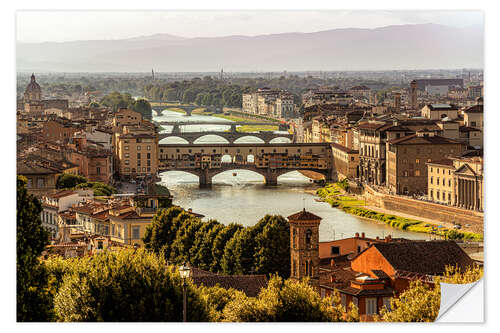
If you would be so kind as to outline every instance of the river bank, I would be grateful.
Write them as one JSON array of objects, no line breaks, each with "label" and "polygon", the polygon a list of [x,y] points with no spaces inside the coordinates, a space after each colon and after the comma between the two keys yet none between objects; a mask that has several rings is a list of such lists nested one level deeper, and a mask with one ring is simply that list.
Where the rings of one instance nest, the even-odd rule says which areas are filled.
[{"label": "river bank", "polygon": [[365,200],[360,200],[346,192],[347,182],[337,182],[339,183],[328,184],[321,188],[317,189],[315,194],[321,198],[321,200],[349,214],[382,222],[394,228],[408,231],[432,234],[440,236],[449,239],[477,241],[483,241],[483,235],[466,231],[453,229],[453,225],[446,223],[442,223],[438,224],[420,219],[415,219],[403,214],[394,215],[389,211],[367,206]]}]

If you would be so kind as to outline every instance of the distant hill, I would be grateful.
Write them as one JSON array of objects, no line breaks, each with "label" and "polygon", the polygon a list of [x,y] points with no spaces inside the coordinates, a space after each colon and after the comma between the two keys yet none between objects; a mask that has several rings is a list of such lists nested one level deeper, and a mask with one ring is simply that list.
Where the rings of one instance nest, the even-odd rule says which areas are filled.
[{"label": "distant hill", "polygon": [[288,33],[252,36],[232,36],[205,38],[186,38],[165,34],[158,34],[119,40],[76,41],[72,42],[17,43],[17,70],[40,72],[46,71],[87,72],[115,71],[147,72],[154,68],[156,72],[179,71],[217,71],[223,68],[228,71],[271,71],[336,70],[426,69],[441,68],[483,68],[483,26],[473,26],[465,28],[457,28],[434,24],[389,26],[373,29],[338,29],[309,33]]}]

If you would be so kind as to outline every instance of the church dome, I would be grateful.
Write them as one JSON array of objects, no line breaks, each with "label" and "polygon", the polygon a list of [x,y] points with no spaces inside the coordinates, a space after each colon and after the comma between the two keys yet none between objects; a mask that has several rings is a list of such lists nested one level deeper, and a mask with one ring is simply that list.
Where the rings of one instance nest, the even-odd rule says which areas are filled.
[{"label": "church dome", "polygon": [[41,88],[39,84],[37,83],[35,79],[35,75],[33,74],[32,74],[30,83],[28,84],[26,88],[26,92],[41,92]]}]

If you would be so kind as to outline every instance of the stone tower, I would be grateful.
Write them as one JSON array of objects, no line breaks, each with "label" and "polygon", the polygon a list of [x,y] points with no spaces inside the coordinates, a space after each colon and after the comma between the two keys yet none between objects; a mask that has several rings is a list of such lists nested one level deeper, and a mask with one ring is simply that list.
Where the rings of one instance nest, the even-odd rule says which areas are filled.
[{"label": "stone tower", "polygon": [[410,84],[410,100],[411,108],[415,110],[416,110],[417,106],[417,84],[416,80],[412,80]]},{"label": "stone tower", "polygon": [[401,108],[401,93],[397,92],[395,92],[394,94],[393,92],[394,102],[394,108],[396,112],[400,112]]},{"label": "stone tower", "polygon": [[319,227],[321,218],[305,210],[305,209],[288,217],[290,228],[290,242],[291,264],[291,279],[298,281],[306,277],[309,277],[310,284],[319,291]]}]

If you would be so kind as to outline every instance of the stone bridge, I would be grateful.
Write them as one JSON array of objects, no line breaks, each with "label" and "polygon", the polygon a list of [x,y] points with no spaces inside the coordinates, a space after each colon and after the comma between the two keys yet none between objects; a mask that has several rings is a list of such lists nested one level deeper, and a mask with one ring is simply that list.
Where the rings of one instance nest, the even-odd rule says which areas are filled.
[{"label": "stone bridge", "polygon": [[152,106],[152,110],[156,111],[158,115],[162,114],[164,110],[171,108],[174,108],[179,109],[185,112],[187,116],[191,116],[194,109],[202,108],[211,112],[216,112],[217,108],[212,106],[200,107],[202,106],[192,105],[167,105],[163,106],[159,105],[161,106]]},{"label": "stone bridge", "polygon": [[[277,144],[213,144],[191,145],[177,145],[159,144],[160,155],[159,172],[172,171],[181,171],[193,174],[199,177],[199,183],[201,187],[210,186],[214,176],[220,173],[233,170],[249,170],[261,174],[265,179],[265,185],[277,185],[278,177],[284,174],[294,171],[306,170],[316,172],[323,175],[327,181],[332,180],[335,173],[333,169],[332,156],[330,145],[322,143],[311,144],[297,143],[286,144],[281,143]],[[225,156],[229,157],[229,162],[222,161]]]},{"label": "stone bridge", "polygon": [[[159,140],[169,137],[177,137],[185,139],[189,144],[193,144],[198,139],[207,135],[216,135],[225,139],[232,144],[238,139],[244,137],[256,137],[261,139],[266,143],[270,143],[270,141],[276,138],[288,138],[291,142],[295,142],[295,135],[288,133],[277,133],[270,131],[248,132],[237,132],[237,126],[244,125],[255,125],[259,126],[266,125],[275,125],[270,123],[256,123],[234,122],[157,122],[161,125],[168,125],[173,126],[171,133],[159,133]],[[225,125],[230,127],[229,132],[215,131],[207,131],[185,132],[181,131],[181,126],[185,126],[187,125]]]}]

